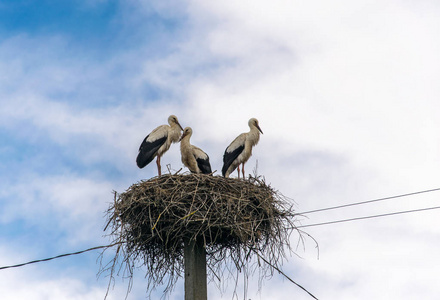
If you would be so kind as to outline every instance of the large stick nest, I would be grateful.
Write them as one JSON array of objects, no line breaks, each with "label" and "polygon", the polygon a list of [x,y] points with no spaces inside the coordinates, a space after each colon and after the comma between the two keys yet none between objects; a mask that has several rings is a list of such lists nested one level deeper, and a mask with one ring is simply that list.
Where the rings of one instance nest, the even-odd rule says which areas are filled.
[{"label": "large stick nest", "polygon": [[[117,265],[125,267],[129,277],[133,277],[133,268],[144,265],[147,269],[148,291],[160,285],[166,285],[165,292],[170,291],[178,278],[184,274],[183,257],[184,241],[202,239],[206,248],[209,279],[220,279],[226,269],[233,275],[231,270],[249,272],[251,258],[257,258],[258,263],[254,262],[254,268],[258,267],[262,278],[272,275],[275,269],[280,267],[285,256],[285,247],[290,251],[289,239],[292,229],[296,229],[294,222],[294,213],[291,202],[264,182],[260,177],[243,180],[204,175],[173,175],[169,174],[134,184],[126,191],[119,194],[115,192],[115,201],[108,210],[109,224],[114,243],[120,243],[116,256],[108,268],[113,276]],[[270,265],[260,261],[261,258]]]}]

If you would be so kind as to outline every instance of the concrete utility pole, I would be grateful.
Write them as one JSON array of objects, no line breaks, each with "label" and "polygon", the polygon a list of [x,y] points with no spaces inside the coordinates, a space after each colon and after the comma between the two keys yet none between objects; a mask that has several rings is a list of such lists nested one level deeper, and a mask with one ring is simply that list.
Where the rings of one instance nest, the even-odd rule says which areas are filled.
[{"label": "concrete utility pole", "polygon": [[206,250],[202,239],[198,239],[197,241],[191,240],[186,240],[184,246],[184,257],[185,279],[185,300],[207,300],[207,283],[206,260]]}]

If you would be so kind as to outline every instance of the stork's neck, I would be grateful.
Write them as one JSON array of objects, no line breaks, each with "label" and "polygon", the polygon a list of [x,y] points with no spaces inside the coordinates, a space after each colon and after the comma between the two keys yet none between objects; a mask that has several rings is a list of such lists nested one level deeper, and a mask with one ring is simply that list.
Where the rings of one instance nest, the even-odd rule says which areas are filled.
[{"label": "stork's neck", "polygon": [[171,131],[169,133],[169,139],[174,143],[178,142],[178,141],[180,137],[180,133],[181,131],[179,125],[173,123],[169,126],[171,127]]},{"label": "stork's neck", "polygon": [[186,137],[185,135],[181,141],[180,140],[181,148],[186,146],[190,145],[190,135],[186,135]]},{"label": "stork's neck", "polygon": [[177,130],[180,131],[181,130],[178,124],[177,124],[173,122],[170,124],[170,126],[173,130]]},{"label": "stork's neck", "polygon": [[252,145],[254,145],[258,143],[260,136],[260,131],[254,126],[253,125],[250,129],[248,136],[248,138]]}]

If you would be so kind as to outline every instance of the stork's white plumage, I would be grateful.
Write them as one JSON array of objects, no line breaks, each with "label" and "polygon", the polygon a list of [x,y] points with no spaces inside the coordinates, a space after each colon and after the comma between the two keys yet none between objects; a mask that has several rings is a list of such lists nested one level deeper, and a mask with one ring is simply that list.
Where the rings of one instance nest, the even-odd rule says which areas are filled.
[{"label": "stork's white plumage", "polygon": [[199,148],[195,146],[190,144],[190,139],[192,135],[193,131],[190,127],[186,127],[183,131],[182,137],[180,139],[180,143],[181,155],[182,163],[193,173],[197,173],[208,174],[212,173],[211,168],[209,161],[209,157],[204,151]]},{"label": "stork's white plumage", "polygon": [[240,134],[226,149],[223,158],[223,163],[222,173],[224,177],[228,177],[237,167],[238,173],[238,178],[240,178],[240,164],[242,164],[242,169],[243,179],[245,178],[245,174],[244,165],[252,154],[252,147],[258,143],[260,136],[260,131],[263,135],[263,133],[259,126],[258,119],[252,118],[247,122],[250,128],[249,132]]},{"label": "stork's white plumage", "polygon": [[172,143],[178,142],[180,137],[180,133],[183,129],[178,120],[176,116],[172,115],[168,118],[169,125],[162,125],[154,129],[143,141],[140,146],[138,155],[136,159],[137,167],[142,168],[149,164],[156,156],[157,160],[158,175],[161,176],[161,168],[160,161],[161,157],[170,147]]}]

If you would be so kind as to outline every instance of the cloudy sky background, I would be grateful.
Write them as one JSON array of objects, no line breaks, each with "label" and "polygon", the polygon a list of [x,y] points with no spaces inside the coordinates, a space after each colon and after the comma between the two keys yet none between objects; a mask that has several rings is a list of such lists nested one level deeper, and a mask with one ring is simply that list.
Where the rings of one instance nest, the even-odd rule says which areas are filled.
[{"label": "cloudy sky background", "polygon": [[[156,175],[155,163],[139,171],[135,159],[140,142],[154,127],[165,123],[169,114],[176,114],[182,125],[193,127],[192,143],[204,149],[210,156],[213,169],[220,171],[223,151],[236,135],[248,130],[247,122],[250,117],[257,117],[264,133],[245,170],[251,174],[258,163],[258,171],[271,185],[296,201],[298,212],[436,188],[440,188],[440,84],[440,4],[436,1],[242,1],[120,1],[114,0],[28,1],[0,1],[0,248],[0,267],[107,244],[110,239],[103,237],[104,213],[112,199],[112,190],[122,192],[133,183]],[[320,299],[433,299],[439,296],[440,232],[438,225],[439,210],[366,220],[305,228],[319,243],[319,255],[311,240],[284,264],[284,271]],[[0,271],[1,299],[104,299],[108,278],[97,278],[99,250],[48,262]],[[301,220],[302,225],[439,205],[439,191],[372,204],[311,214]],[[248,299],[311,299],[306,293],[276,274],[257,294],[257,278],[251,279]],[[179,147],[174,144],[162,160],[164,172],[168,163],[173,171],[181,168]],[[145,298],[145,283],[140,270],[128,299]],[[122,299],[126,294],[127,282],[118,277],[108,299]],[[231,299],[232,284],[223,295],[212,284],[208,287],[210,299]],[[169,299],[182,299],[183,289],[181,281]]]}]

